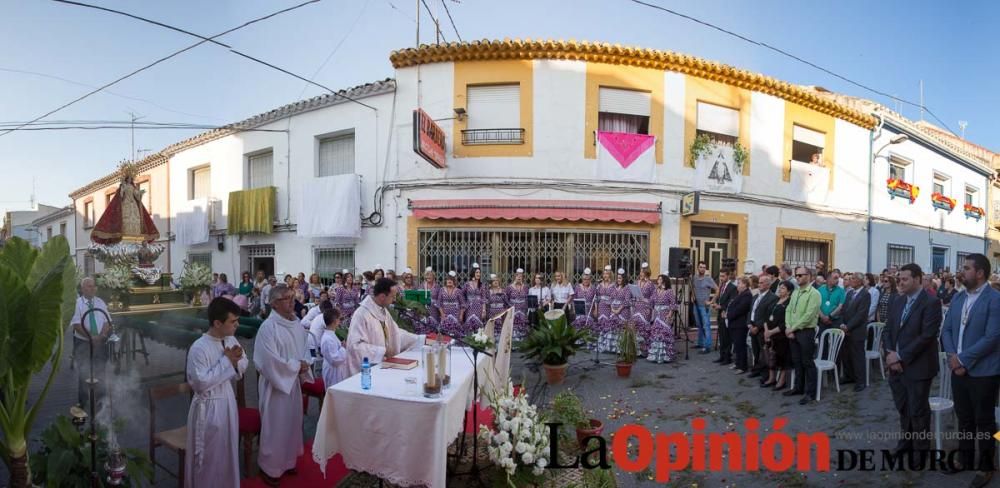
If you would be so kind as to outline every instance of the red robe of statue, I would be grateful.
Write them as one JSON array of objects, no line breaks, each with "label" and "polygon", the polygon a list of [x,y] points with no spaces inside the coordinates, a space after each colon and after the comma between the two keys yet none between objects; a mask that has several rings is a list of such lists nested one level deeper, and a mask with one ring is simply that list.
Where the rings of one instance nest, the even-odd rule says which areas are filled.
[{"label": "red robe of statue", "polygon": [[151,242],[159,238],[159,234],[148,212],[141,202],[141,191],[133,184],[131,179],[126,179],[120,185],[109,205],[100,218],[91,233],[91,239],[94,243],[109,245],[117,243],[124,238],[144,242]]}]

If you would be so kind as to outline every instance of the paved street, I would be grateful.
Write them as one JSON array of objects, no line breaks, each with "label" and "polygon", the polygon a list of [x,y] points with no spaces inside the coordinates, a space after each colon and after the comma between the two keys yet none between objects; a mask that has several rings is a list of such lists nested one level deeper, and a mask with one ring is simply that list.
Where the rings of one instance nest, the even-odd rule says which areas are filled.
[{"label": "paved street", "polygon": [[[593,364],[593,353],[583,352],[573,358],[565,384],[557,387],[545,386],[543,372],[515,358],[511,378],[524,378],[533,401],[546,403],[560,391],[572,387],[596,417],[605,421],[605,437],[625,423],[642,424],[651,430],[665,432],[690,430],[690,419],[700,416],[708,421],[706,432],[720,432],[736,428],[749,416],[762,420],[762,437],[769,430],[774,416],[789,418],[785,432],[828,432],[831,436],[831,451],[841,448],[889,449],[893,441],[842,441],[833,437],[833,433],[893,432],[898,424],[887,383],[878,377],[867,390],[859,394],[847,388],[839,394],[826,382],[822,402],[803,407],[798,405],[798,397],[789,398],[758,387],[755,380],[733,374],[732,370],[710,363],[717,356],[692,354],[689,360],[683,360],[683,343],[679,343],[680,355],[676,363],[658,365],[639,360],[630,378],[617,378],[613,366]],[[936,486],[945,482],[960,482],[964,485],[971,473],[949,478],[936,473],[874,472],[807,473],[706,473],[686,471],[673,474],[672,486],[796,486],[863,486],[877,480],[880,486]],[[124,446],[148,450],[148,418],[147,397],[144,389],[128,396],[133,399],[115,407],[116,415],[127,419],[127,431],[121,440]],[[36,433],[56,416],[65,413],[76,400],[75,374],[65,362],[36,425]],[[143,378],[179,372],[183,369],[184,354],[179,350],[148,342],[150,366],[138,360],[135,369]],[[175,427],[186,421],[187,399],[158,404],[157,427]],[[654,486],[652,470],[638,474],[617,472],[619,487]],[[313,400],[305,428],[309,438],[314,433],[318,408]],[[256,405],[256,379],[250,374],[247,391],[249,405]],[[174,470],[177,457],[160,448],[158,458]],[[157,470],[158,486],[175,486],[176,482],[162,470]],[[181,378],[177,375],[150,383],[166,384]],[[953,426],[951,414],[943,416],[946,428]],[[603,355],[601,361],[611,361],[613,356]],[[3,469],[0,479],[6,482],[7,474]],[[42,386],[36,381],[33,394]]]}]

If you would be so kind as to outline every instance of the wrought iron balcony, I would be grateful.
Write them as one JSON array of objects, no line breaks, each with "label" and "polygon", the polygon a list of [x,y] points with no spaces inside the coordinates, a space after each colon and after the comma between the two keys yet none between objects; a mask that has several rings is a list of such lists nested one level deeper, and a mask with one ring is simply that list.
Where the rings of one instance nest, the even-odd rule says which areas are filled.
[{"label": "wrought iron balcony", "polygon": [[462,130],[462,145],[497,145],[524,144],[524,139],[525,129],[521,128],[504,128],[500,129],[472,129]]}]

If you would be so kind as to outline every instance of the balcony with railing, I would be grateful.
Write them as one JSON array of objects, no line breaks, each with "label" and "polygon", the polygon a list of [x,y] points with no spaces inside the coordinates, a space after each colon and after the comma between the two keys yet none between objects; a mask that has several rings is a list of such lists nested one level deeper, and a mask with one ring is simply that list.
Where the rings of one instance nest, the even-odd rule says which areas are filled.
[{"label": "balcony with railing", "polygon": [[462,145],[515,145],[524,144],[525,129],[521,128],[500,128],[498,129],[468,129],[462,130]]}]

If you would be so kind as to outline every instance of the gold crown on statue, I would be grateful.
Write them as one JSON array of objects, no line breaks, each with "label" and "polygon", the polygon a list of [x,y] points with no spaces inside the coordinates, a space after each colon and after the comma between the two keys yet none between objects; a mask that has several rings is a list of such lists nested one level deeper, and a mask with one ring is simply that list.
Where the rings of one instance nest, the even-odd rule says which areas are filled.
[{"label": "gold crown on statue", "polygon": [[138,165],[134,162],[124,160],[119,163],[118,170],[121,176],[122,180],[133,179],[138,176]]}]

